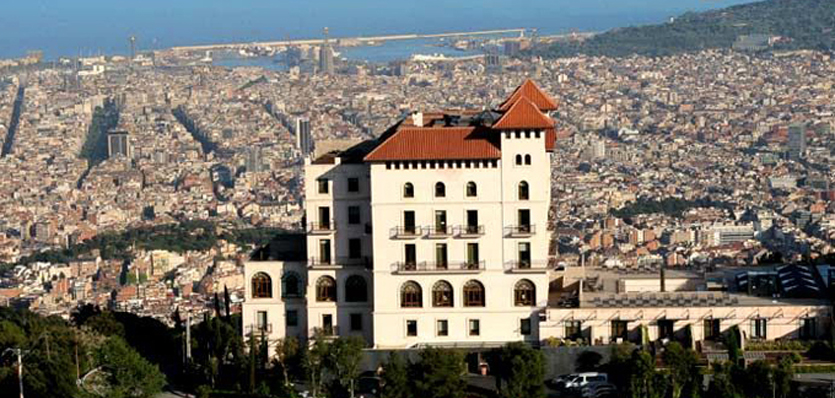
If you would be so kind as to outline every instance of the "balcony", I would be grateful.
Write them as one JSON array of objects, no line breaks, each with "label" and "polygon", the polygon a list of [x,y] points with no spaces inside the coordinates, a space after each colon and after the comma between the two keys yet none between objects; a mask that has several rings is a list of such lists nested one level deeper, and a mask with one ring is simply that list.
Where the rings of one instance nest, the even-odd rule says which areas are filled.
[{"label": "balcony", "polygon": [[335,267],[335,265],[332,258],[326,257],[327,258],[319,257],[312,257],[308,259],[308,268],[322,268]]},{"label": "balcony", "polygon": [[463,225],[455,227],[455,235],[460,238],[475,238],[485,235],[485,230],[484,225]]},{"label": "balcony", "polygon": [[446,238],[452,236],[453,232],[452,227],[448,226],[429,226],[424,228],[427,232],[427,238],[431,238],[438,239]]},{"label": "balcony", "polygon": [[513,273],[536,273],[545,272],[550,269],[550,262],[547,260],[534,260],[530,261],[518,260],[512,260],[505,263],[505,271]]},{"label": "balcony", "polygon": [[318,327],[314,328],[314,334],[318,333],[322,336],[327,337],[334,337],[339,336],[339,329],[338,325],[331,325],[329,326]]},{"label": "balcony", "polygon": [[505,227],[505,236],[513,238],[520,237],[529,237],[535,235],[536,231],[535,225],[513,225],[511,226]]},{"label": "balcony", "polygon": [[272,326],[271,322],[266,324],[253,324],[246,326],[246,330],[248,334],[254,333],[257,334],[272,334]]},{"label": "balcony", "polygon": [[364,256],[355,258],[349,257],[336,257],[336,265],[347,266],[360,266],[368,268],[371,268],[372,264],[372,258],[368,256]]},{"label": "balcony", "polygon": [[423,232],[421,227],[413,226],[407,226],[403,227],[395,227],[390,230],[390,237],[393,239],[414,239],[421,236]]},{"label": "balcony", "polygon": [[485,270],[485,261],[471,262],[433,262],[427,261],[418,263],[401,262],[397,262],[392,265],[392,269],[394,273],[412,274],[413,273],[476,273]]},{"label": "balcony", "polygon": [[335,220],[331,219],[332,220],[328,220],[311,223],[308,224],[308,233],[318,235],[324,235],[333,233],[335,230]]}]

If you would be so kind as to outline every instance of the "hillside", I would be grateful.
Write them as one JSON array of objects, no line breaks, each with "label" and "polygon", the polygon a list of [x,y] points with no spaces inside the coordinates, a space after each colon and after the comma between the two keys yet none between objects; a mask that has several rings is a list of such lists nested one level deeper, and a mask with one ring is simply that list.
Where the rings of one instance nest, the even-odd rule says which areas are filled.
[{"label": "hillside", "polygon": [[615,29],[595,36],[583,42],[560,42],[530,51],[527,55],[538,55],[548,58],[566,57],[581,54],[600,56],[626,56],[634,54],[650,56],[661,56],[717,48],[730,48],[740,35],[761,34],[784,37],[788,39],[777,43],[771,48],[779,50],[807,49],[828,50],[835,49],[835,0],[770,0],[699,13],[686,13],[670,23]]}]

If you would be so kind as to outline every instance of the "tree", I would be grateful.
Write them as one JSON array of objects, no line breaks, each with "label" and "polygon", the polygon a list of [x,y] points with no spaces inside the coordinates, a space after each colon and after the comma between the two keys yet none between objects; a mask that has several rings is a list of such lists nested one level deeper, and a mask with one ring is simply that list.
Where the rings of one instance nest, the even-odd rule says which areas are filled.
[{"label": "tree", "polygon": [[312,339],[312,343],[308,349],[303,352],[303,365],[306,371],[309,385],[311,389],[312,397],[318,398],[323,385],[325,366],[325,362],[329,349],[327,339],[320,331],[316,330]]},{"label": "tree", "polygon": [[658,398],[663,396],[663,389],[658,388],[655,365],[655,360],[646,350],[638,350],[633,353],[628,368],[630,371],[629,392],[629,396],[633,398]]},{"label": "tree", "polygon": [[420,361],[411,367],[410,375],[413,381],[413,389],[415,396],[423,398],[463,398],[466,387],[466,382],[463,377],[465,370],[464,355],[459,351],[450,349],[426,348],[420,352]]},{"label": "tree", "polygon": [[156,366],[150,363],[129,346],[122,338],[114,336],[108,338],[96,353],[98,365],[109,374],[108,379],[107,396],[115,398],[129,397],[144,398],[152,397],[160,392],[165,384],[165,377]]},{"label": "tree", "polygon": [[333,378],[333,387],[331,390],[331,394],[336,397],[354,397],[354,392],[355,384],[360,372],[360,363],[362,359],[362,350],[365,345],[363,338],[353,336],[348,337],[340,337],[329,344],[327,356],[325,358],[325,365],[327,369],[331,374]]},{"label": "tree", "polygon": [[713,376],[707,391],[706,396],[713,398],[742,398],[742,395],[738,393],[736,388],[733,382],[733,378],[731,374],[731,366],[728,364],[714,364],[713,369]]},{"label": "tree", "polygon": [[283,383],[285,388],[290,386],[290,378],[289,374],[291,366],[298,358],[300,345],[298,339],[292,336],[287,336],[286,338],[280,339],[276,342],[274,362],[279,366],[283,376]]},{"label": "tree", "polygon": [[411,397],[409,385],[409,379],[407,366],[401,355],[395,352],[391,352],[387,362],[382,366],[381,394],[382,398],[407,398]]},{"label": "tree", "polygon": [[740,335],[738,326],[734,325],[729,330],[726,337],[726,344],[728,349],[729,359],[732,365],[738,365],[739,361],[742,356],[742,351],[740,347]]},{"label": "tree", "polygon": [[632,354],[636,349],[634,345],[630,343],[621,343],[623,344],[612,345],[610,359],[602,368],[609,376],[609,381],[617,386],[620,391],[624,391],[628,390],[630,381],[630,375],[628,371],[630,365]]},{"label": "tree", "polygon": [[791,382],[794,376],[794,368],[793,366],[795,362],[791,356],[786,356],[781,358],[776,368],[772,372],[772,378],[775,388],[776,396],[780,398],[789,398],[791,393]]},{"label": "tree", "polygon": [[499,393],[499,397],[504,398],[524,397],[541,398],[545,396],[544,385],[545,366],[542,352],[534,349],[524,342],[514,342],[506,345],[489,353],[488,358],[492,372],[496,375],[496,381]]},{"label": "tree", "polygon": [[583,351],[577,358],[575,363],[575,367],[578,372],[590,372],[597,371],[603,358],[602,355],[594,351]]},{"label": "tree", "polygon": [[739,370],[743,377],[736,377],[735,380],[740,380],[743,394],[747,398],[767,398],[772,397],[772,370],[770,365],[763,361],[755,361],[743,370]]},{"label": "tree", "polygon": [[698,398],[700,390],[700,373],[698,367],[698,359],[697,355],[694,351],[683,348],[678,342],[671,342],[666,346],[662,357],[669,370],[669,376],[672,393],[672,398],[679,398],[683,397],[692,398]]}]

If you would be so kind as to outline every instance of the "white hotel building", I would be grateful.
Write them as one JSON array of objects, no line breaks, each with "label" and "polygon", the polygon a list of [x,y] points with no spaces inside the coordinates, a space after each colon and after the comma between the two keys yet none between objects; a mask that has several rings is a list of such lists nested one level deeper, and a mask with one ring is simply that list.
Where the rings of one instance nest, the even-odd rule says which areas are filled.
[{"label": "white hotel building", "polygon": [[[363,336],[372,348],[399,349],[428,345],[470,347],[494,346],[517,340],[536,344],[547,338],[583,338],[592,343],[606,343],[622,338],[662,338],[688,325],[711,329],[692,336],[701,337],[734,324],[747,324],[751,314],[738,310],[723,324],[702,322],[723,311],[684,311],[682,304],[675,295],[687,290],[688,304],[721,306],[735,301],[709,297],[729,297],[729,293],[710,292],[704,276],[679,276],[669,282],[672,292],[664,288],[665,282],[646,283],[647,275],[619,276],[608,286],[587,269],[554,270],[549,259],[548,211],[551,199],[551,155],[555,142],[554,122],[547,113],[557,109],[557,103],[528,79],[496,111],[441,113],[417,113],[397,124],[374,141],[361,144],[345,151],[307,160],[305,171],[306,217],[305,252],[298,256],[268,256],[267,260],[246,263],[246,301],[242,309],[245,332],[261,332],[272,341],[290,335],[305,339],[318,330],[329,336]],[[828,325],[829,310],[826,303],[815,301],[797,310],[779,311],[780,315],[821,318],[815,329]],[[600,284],[600,290],[587,294],[589,280]],[[756,306],[773,306],[772,300],[755,300]],[[654,293],[658,300],[628,298]],[[781,337],[800,332],[783,328]],[[750,311],[776,315],[756,307]],[[603,294],[608,290],[623,303]]]}]

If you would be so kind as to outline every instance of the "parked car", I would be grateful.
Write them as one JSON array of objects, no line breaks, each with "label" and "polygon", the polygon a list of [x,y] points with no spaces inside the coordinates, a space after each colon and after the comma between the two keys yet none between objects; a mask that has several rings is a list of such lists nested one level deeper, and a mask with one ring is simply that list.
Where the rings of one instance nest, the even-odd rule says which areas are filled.
[{"label": "parked car", "polygon": [[605,373],[589,372],[577,374],[567,380],[565,384],[565,389],[578,391],[590,383],[608,382],[608,375]]},{"label": "parked car", "polygon": [[612,384],[604,381],[602,382],[592,382],[585,385],[581,390],[581,398],[598,398],[611,397],[615,396],[616,392],[616,387]]},{"label": "parked car", "polygon": [[564,390],[567,381],[571,378],[575,377],[577,374],[564,374],[550,380],[551,387],[558,390]]}]

